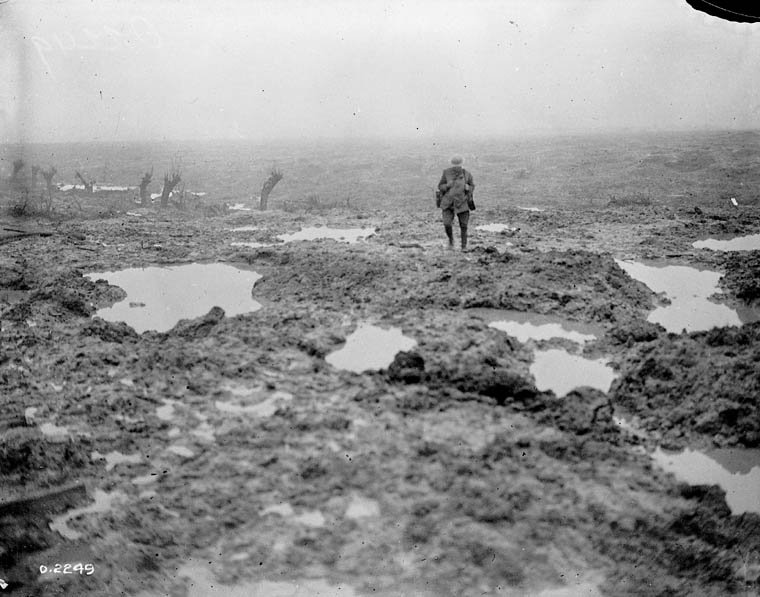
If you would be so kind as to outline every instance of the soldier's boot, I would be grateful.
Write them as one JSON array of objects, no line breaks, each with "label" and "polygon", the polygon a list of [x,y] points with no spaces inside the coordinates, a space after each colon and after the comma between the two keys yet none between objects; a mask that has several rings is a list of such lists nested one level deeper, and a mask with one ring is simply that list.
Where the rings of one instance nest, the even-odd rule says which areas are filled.
[{"label": "soldier's boot", "polygon": [[462,251],[466,250],[467,246],[467,237],[468,229],[465,225],[460,227],[461,237],[461,247]]},{"label": "soldier's boot", "polygon": [[444,227],[448,240],[448,248],[451,249],[453,248],[454,239],[453,238],[453,230],[452,226],[448,225],[444,225]]}]

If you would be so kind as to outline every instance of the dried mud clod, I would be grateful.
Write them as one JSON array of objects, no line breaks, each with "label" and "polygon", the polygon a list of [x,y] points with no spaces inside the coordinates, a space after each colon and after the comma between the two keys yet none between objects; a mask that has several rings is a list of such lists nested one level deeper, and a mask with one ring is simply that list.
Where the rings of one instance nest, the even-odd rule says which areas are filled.
[{"label": "dried mud clod", "polygon": [[105,342],[118,343],[122,343],[126,341],[137,341],[138,335],[133,328],[122,322],[112,322],[106,321],[98,317],[93,317],[82,329],[81,334],[87,336],[94,336]]}]

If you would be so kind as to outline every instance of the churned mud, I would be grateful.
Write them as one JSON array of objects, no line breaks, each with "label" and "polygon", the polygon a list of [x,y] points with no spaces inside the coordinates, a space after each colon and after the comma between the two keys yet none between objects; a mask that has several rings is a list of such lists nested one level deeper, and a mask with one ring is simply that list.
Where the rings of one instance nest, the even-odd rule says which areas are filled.
[{"label": "churned mud", "polygon": [[[480,209],[474,214],[470,252],[445,251],[437,214],[345,211],[317,215],[236,210],[207,219],[144,209],[108,219],[62,222],[47,236],[28,237],[4,244],[0,265],[2,428],[0,447],[0,564],[10,595],[381,595],[385,596],[566,595],[757,595],[760,566],[760,516],[750,502],[738,508],[717,473],[700,478],[674,474],[673,454],[760,448],[760,337],[757,251],[711,251],[691,244],[719,233],[757,234],[758,208],[735,211],[612,205],[579,209]],[[718,329],[667,329],[649,314],[679,300],[632,277],[623,265],[654,260],[720,272],[702,301],[747,315]],[[57,562],[91,562],[95,573],[40,573]],[[289,235],[316,226],[354,232],[310,241]],[[738,491],[755,481],[759,463],[749,458]],[[598,382],[584,363],[604,368]],[[138,317],[159,309],[161,318]]]}]

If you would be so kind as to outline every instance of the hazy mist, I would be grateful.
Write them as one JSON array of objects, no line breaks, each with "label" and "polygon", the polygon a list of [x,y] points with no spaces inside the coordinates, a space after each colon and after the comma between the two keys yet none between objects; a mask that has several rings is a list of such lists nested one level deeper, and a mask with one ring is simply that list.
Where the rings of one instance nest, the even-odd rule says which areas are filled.
[{"label": "hazy mist", "polygon": [[633,2],[574,0],[474,2],[296,2],[99,0],[81,1],[9,0],[0,6],[0,77],[0,141],[103,141],[208,138],[256,139],[377,136],[434,138],[438,136],[618,130],[622,128],[663,130],[756,128],[760,126],[760,25],[730,23],[698,13],[681,0],[648,0]]}]

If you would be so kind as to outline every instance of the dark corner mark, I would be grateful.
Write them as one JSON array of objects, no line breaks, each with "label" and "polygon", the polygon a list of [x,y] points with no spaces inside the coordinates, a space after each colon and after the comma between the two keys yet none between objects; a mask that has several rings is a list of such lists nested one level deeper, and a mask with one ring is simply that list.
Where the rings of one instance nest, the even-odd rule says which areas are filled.
[{"label": "dark corner mark", "polygon": [[686,0],[687,3],[696,10],[723,19],[736,22],[751,23],[760,22],[760,5],[755,2],[747,2],[744,0]]}]

